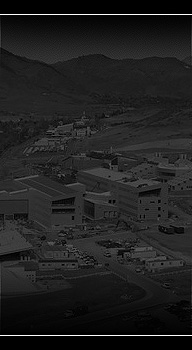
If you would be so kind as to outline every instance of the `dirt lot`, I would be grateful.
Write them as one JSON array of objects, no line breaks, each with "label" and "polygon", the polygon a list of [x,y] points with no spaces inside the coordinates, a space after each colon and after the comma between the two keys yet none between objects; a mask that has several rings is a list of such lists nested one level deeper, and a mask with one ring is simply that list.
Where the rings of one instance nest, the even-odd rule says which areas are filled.
[{"label": "dirt lot", "polygon": [[152,245],[158,249],[163,251],[167,254],[171,256],[179,258],[183,258],[185,260],[190,263],[191,259],[192,243],[192,230],[191,226],[187,228],[186,228],[184,234],[177,234],[169,235],[158,231],[158,230],[157,226],[138,235],[143,237],[142,238]]},{"label": "dirt lot", "polygon": [[[44,295],[35,296],[29,297],[15,298],[7,300],[3,300],[1,317],[3,321],[4,330],[13,327],[19,327],[20,331],[24,327],[30,326],[30,324],[41,324],[52,317],[61,317],[65,311],[65,310],[73,308],[77,305],[86,305],[90,312],[104,309],[130,302],[142,298],[145,294],[144,290],[132,284],[129,284],[113,274],[110,274],[102,276],[95,276],[70,280],[71,288],[64,291],[61,291]],[[132,295],[131,300],[127,298]]]},{"label": "dirt lot", "polygon": [[161,284],[165,283],[169,283],[170,285],[170,289],[174,291],[175,294],[181,297],[183,297],[187,299],[190,299],[191,287],[191,275],[190,271],[186,271],[168,272],[164,271],[164,272],[158,274],[152,275],[151,276],[154,280],[161,283]]}]

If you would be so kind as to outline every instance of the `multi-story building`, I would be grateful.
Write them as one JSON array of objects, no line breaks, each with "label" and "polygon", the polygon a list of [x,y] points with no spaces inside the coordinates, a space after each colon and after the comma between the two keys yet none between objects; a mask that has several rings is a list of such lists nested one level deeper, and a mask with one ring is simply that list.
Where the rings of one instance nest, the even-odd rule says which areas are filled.
[{"label": "multi-story building", "polygon": [[86,188],[87,191],[104,192],[110,191],[116,187],[115,184],[118,180],[129,177],[130,176],[126,174],[128,173],[118,172],[112,170],[100,167],[97,168],[94,168],[83,171],[79,171],[77,175],[77,178],[79,182],[85,184]]},{"label": "multi-story building", "polygon": [[124,173],[112,171],[108,169],[96,168],[85,171],[80,171],[78,174],[78,181],[86,185],[86,190],[91,191],[103,192],[110,191],[116,200],[116,204],[120,213],[131,218],[141,220],[149,220],[166,219],[168,216],[168,186],[158,181],[133,177],[132,175]]},{"label": "multi-story building", "polygon": [[0,183],[0,218],[4,220],[8,219],[16,219],[22,217],[24,217],[35,222],[45,228],[56,229],[60,229],[66,226],[74,226],[82,224],[82,217],[83,197],[82,193],[71,188],[54,181],[53,181],[46,177],[36,175],[17,179],[10,182],[5,182]]},{"label": "multi-story building", "polygon": [[119,212],[125,215],[134,219],[143,220],[152,220],[167,219],[168,215],[168,188],[167,184],[163,184],[157,181],[141,179],[136,179],[125,179],[117,181],[118,187],[118,202]]}]

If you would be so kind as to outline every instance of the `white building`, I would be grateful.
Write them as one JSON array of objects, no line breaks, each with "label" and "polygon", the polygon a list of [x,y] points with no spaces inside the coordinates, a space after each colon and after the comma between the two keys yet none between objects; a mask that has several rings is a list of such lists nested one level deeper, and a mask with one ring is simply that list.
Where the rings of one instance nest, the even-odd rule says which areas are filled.
[{"label": "white building", "polygon": [[150,272],[154,272],[159,271],[164,269],[168,269],[178,267],[182,267],[184,265],[184,261],[182,260],[174,260],[163,259],[163,261],[160,257],[158,260],[147,260],[145,263],[145,268]]},{"label": "white building", "polygon": [[153,248],[154,247],[137,247],[133,249],[132,249],[128,252],[126,252],[123,254],[125,258],[138,259],[142,260],[140,261],[145,261],[147,259],[151,258],[155,258],[157,253],[156,252]]},{"label": "white building", "polygon": [[76,259],[57,259],[59,260],[53,259],[41,259],[39,262],[39,270],[56,270],[56,269],[60,270],[77,269],[78,269],[79,265],[78,264],[78,260]]},{"label": "white building", "polygon": [[41,254],[42,254],[44,259],[49,259],[47,260],[54,259],[52,260],[56,259],[56,260],[68,258],[69,257],[69,253],[67,249],[63,246],[53,245],[47,245],[43,247],[42,246]]}]

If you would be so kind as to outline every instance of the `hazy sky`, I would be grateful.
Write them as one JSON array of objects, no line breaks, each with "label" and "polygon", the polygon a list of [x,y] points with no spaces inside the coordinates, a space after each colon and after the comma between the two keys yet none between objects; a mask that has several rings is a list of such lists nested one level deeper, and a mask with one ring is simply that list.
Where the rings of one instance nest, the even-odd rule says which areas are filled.
[{"label": "hazy sky", "polygon": [[182,59],[191,54],[191,15],[85,15],[1,15],[1,44],[3,48],[13,53],[33,59],[37,59],[49,63],[66,60],[83,55],[92,54],[103,54],[109,57],[118,59],[127,58],[142,58],[152,56],[156,56],[165,57],[170,56]]}]

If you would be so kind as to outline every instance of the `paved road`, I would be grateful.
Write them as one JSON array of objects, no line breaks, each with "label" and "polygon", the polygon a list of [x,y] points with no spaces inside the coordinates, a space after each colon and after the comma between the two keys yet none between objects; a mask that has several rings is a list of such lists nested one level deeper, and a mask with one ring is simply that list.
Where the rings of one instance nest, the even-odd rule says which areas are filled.
[{"label": "paved road", "polygon": [[[91,237],[93,238],[73,240],[73,245],[84,251],[88,252],[95,256],[101,264],[109,263],[109,269],[121,278],[126,279],[130,283],[135,283],[146,291],[146,295],[142,299],[122,305],[118,305],[106,310],[99,311],[75,318],[66,320],[63,319],[62,300],[65,300],[65,292],[56,292],[46,296],[42,297],[51,301],[46,304],[52,306],[52,301],[58,300],[60,307],[55,308],[53,309],[49,308],[37,315],[25,315],[26,319],[23,317],[16,322],[15,327],[25,327],[25,322],[28,328],[30,324],[31,329],[27,328],[27,332],[43,334],[45,329],[47,333],[68,334],[69,328],[73,333],[84,325],[86,333],[86,325],[91,325],[97,324],[98,326],[97,331],[101,326],[102,322],[105,324],[113,325],[121,319],[123,313],[127,313],[136,312],[143,309],[156,308],[163,304],[180,300],[171,291],[163,289],[158,283],[149,279],[145,276],[138,274],[130,267],[126,265],[122,265],[117,262],[115,257],[109,258],[104,257],[103,254],[102,248],[94,243],[99,237]],[[161,310],[160,317],[164,319],[173,333],[175,329],[180,329],[184,334],[185,332],[184,326],[174,317],[167,312]],[[23,304],[29,300],[36,300],[34,299],[21,300]],[[119,239],[121,235],[117,233]]]}]

